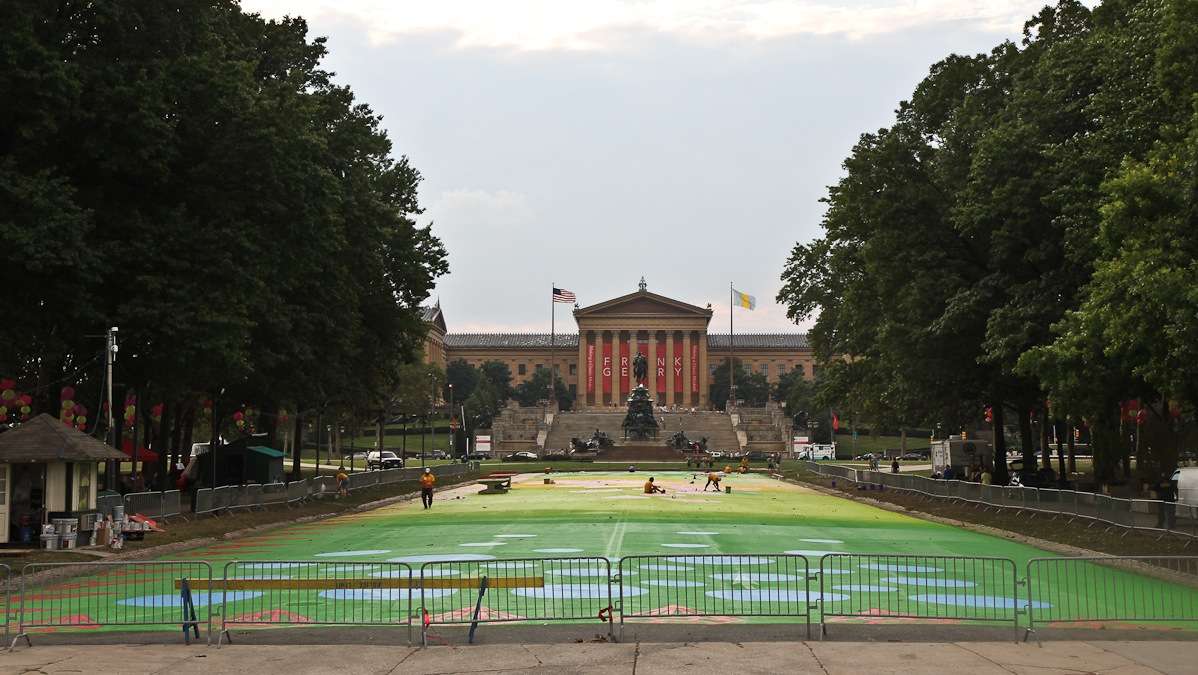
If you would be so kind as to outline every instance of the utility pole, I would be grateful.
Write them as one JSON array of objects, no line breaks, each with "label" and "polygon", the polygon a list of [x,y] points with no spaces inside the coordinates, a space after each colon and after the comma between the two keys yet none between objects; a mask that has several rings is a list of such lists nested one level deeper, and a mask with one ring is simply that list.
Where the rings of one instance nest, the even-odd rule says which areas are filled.
[{"label": "utility pole", "polygon": [[[105,442],[115,446],[116,436],[114,432],[113,365],[118,348],[116,341],[116,334],[120,327],[113,326],[106,332],[106,346],[105,350],[106,372],[107,425],[105,433]],[[106,481],[108,489],[116,489],[116,477],[119,465],[113,461],[109,461],[106,466]]]}]

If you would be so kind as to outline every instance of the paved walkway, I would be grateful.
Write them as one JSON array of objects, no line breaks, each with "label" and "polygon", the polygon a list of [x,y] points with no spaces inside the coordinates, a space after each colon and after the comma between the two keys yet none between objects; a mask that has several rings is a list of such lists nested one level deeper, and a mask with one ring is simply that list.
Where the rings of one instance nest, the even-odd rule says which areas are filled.
[{"label": "paved walkway", "polygon": [[1114,675],[1136,675],[1158,673],[1194,673],[1198,668],[1198,642],[1054,642],[1021,644],[1012,642],[926,643],[772,642],[744,643],[595,643],[540,645],[511,644],[418,648],[393,646],[351,645],[236,645],[221,647],[171,645],[100,645],[19,647],[15,652],[0,654],[0,673],[66,673],[89,672],[151,673],[286,673],[290,675],[335,672],[341,675],[364,673],[601,673],[605,675],[653,673],[795,673],[830,674],[954,673],[958,675],[1100,673]]}]

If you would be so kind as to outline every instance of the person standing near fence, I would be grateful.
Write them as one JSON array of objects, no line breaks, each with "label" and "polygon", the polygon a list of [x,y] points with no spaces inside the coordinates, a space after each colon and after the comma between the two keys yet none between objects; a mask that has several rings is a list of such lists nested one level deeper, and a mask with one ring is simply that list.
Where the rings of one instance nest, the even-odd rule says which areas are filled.
[{"label": "person standing near fence", "polygon": [[431,468],[425,468],[423,473],[420,478],[422,503],[424,509],[430,509],[433,498],[433,489],[436,482],[436,478],[431,472]]},{"label": "person standing near fence", "polygon": [[345,472],[344,466],[340,466],[336,475],[337,490],[339,496],[348,496],[348,476]]}]

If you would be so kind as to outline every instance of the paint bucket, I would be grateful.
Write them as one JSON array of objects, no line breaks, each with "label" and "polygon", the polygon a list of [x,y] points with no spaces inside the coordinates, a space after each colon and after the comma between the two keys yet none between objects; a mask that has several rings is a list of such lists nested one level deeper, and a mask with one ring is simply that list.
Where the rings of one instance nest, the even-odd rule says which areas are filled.
[{"label": "paint bucket", "polygon": [[114,521],[119,521],[125,519],[125,511],[123,505],[113,505],[112,510],[112,517]]},{"label": "paint bucket", "polygon": [[732,487],[730,486],[725,486],[725,490],[726,494],[731,494],[732,490]]},{"label": "paint bucket", "polygon": [[71,533],[62,536],[61,549],[73,549],[76,547],[77,539],[77,534]]},{"label": "paint bucket", "polygon": [[42,547],[47,550],[58,550],[58,536],[55,534],[43,534],[41,537]]}]

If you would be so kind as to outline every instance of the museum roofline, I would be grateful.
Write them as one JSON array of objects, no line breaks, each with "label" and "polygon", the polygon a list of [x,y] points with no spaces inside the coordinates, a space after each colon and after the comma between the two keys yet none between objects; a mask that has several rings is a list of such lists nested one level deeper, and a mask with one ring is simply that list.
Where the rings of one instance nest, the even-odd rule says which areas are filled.
[{"label": "museum roofline", "polygon": [[[545,349],[551,348],[551,336],[547,333],[449,333],[444,338],[445,346],[452,348]],[[810,350],[806,333],[737,333],[735,337],[735,348]],[[576,349],[578,345],[578,333],[562,333],[555,336],[552,347],[559,349]],[[708,333],[708,349],[729,349],[729,334],[714,334]]]}]

